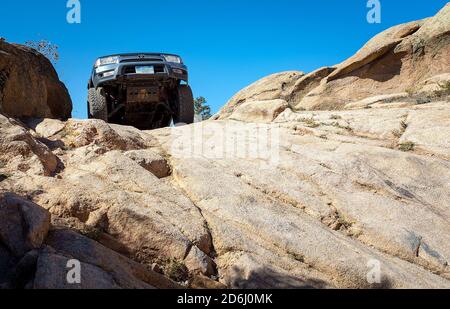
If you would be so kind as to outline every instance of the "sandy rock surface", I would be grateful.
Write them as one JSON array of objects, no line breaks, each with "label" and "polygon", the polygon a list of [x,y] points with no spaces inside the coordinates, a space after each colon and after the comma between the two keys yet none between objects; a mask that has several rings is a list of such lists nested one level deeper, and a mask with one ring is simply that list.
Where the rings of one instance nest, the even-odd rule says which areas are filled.
[{"label": "sandy rock surface", "polygon": [[[450,171],[448,138],[450,125],[446,116],[450,113],[448,101],[405,108],[383,108],[342,111],[294,112],[288,108],[271,123],[257,123],[231,120],[209,121],[191,126],[143,132],[129,127],[111,126],[99,121],[68,121],[62,130],[50,129],[61,125],[58,120],[46,120],[34,127],[46,133],[44,148],[58,157],[58,167],[53,175],[37,174],[33,166],[28,170],[14,172],[8,163],[2,168],[2,189],[25,196],[46,209],[57,219],[54,224],[83,233],[101,246],[120,253],[148,268],[156,262],[168,274],[183,269],[189,274],[210,277],[229,287],[373,287],[366,280],[370,262],[377,261],[382,267],[382,281],[375,287],[448,287],[450,276],[448,262],[450,258]],[[153,159],[168,167],[165,174],[142,163]],[[100,286],[111,284],[112,274],[98,278]],[[48,245],[70,255],[71,246],[60,249],[49,240]],[[32,141],[42,140],[37,131],[29,129]],[[46,252],[42,259],[61,259],[57,254]],[[414,143],[412,149],[403,149],[407,142]],[[239,140],[239,148],[231,142]],[[125,287],[136,286],[126,282]]]}]

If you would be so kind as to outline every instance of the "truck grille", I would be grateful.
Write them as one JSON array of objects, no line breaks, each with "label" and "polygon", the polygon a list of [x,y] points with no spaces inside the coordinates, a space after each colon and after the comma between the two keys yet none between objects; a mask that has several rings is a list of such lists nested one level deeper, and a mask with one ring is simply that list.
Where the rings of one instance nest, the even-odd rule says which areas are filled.
[{"label": "truck grille", "polygon": [[[123,70],[123,74],[135,74],[136,72],[135,66],[125,66]],[[153,65],[155,74],[158,74],[165,73],[165,69],[164,65]]]},{"label": "truck grille", "polygon": [[124,59],[119,62],[123,63],[140,62],[162,62],[164,61],[160,58],[138,58],[134,59]]}]

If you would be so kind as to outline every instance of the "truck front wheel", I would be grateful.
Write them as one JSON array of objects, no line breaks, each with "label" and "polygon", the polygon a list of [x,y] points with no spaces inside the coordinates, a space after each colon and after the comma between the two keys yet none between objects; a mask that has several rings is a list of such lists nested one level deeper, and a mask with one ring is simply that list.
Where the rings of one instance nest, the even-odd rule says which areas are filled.
[{"label": "truck front wheel", "polygon": [[181,123],[188,124],[192,124],[194,121],[194,100],[192,91],[190,85],[179,85],[177,89],[177,104],[175,113],[174,118],[174,123],[177,124]]},{"label": "truck front wheel", "polygon": [[88,119],[96,119],[103,120],[108,123],[108,111],[107,100],[105,92],[103,88],[99,87],[100,88],[90,88],[88,91]]}]

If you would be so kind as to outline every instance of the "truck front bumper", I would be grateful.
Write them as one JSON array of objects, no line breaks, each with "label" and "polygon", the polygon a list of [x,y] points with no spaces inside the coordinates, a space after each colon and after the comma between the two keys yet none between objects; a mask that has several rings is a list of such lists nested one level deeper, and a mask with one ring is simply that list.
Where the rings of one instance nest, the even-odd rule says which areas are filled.
[{"label": "truck front bumper", "polygon": [[[186,66],[182,64],[163,62],[129,62],[125,63],[111,64],[98,67],[92,72],[92,81],[95,88],[107,84],[135,82],[144,82],[148,80],[165,80],[174,79],[188,82],[188,71]],[[148,74],[149,73],[144,74],[136,73],[136,67],[153,67],[154,73]]]}]

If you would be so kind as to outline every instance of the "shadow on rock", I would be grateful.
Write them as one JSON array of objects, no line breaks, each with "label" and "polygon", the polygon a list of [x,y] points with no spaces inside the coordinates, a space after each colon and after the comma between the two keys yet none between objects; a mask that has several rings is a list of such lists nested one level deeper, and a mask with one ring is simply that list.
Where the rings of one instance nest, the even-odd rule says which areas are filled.
[{"label": "shadow on rock", "polygon": [[301,278],[277,271],[268,267],[263,267],[249,271],[236,266],[231,270],[235,274],[230,281],[228,285],[232,288],[245,289],[322,289],[331,287],[327,283],[319,279],[305,278]]}]

